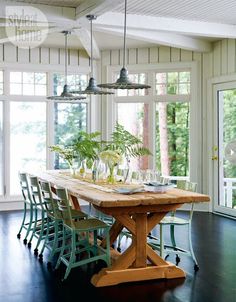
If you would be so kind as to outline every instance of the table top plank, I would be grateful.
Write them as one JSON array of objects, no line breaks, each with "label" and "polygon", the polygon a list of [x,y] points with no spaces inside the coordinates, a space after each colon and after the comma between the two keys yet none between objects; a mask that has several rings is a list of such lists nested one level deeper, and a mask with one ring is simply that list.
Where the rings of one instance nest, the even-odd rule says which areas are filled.
[{"label": "table top plank", "polygon": [[89,202],[97,206],[102,207],[124,207],[145,205],[172,204],[180,203],[203,202],[209,202],[210,200],[209,196],[204,194],[182,190],[175,188],[169,190],[165,193],[158,193],[148,192],[136,193],[128,195],[118,193],[114,192],[107,192],[105,188],[100,189],[99,186],[93,185],[64,174],[58,170],[48,170],[46,171],[42,171],[31,173],[32,175],[36,176],[45,181],[49,182],[54,186],[60,186],[66,188],[69,192],[71,194],[79,198]]}]

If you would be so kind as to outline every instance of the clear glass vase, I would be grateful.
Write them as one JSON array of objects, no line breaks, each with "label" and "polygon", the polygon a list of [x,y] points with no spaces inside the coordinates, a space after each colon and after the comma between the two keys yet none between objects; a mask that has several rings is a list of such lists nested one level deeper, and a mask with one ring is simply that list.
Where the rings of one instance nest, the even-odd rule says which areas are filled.
[{"label": "clear glass vase", "polygon": [[83,178],[85,178],[87,170],[87,168],[86,159],[82,159],[84,160],[81,160],[80,166],[78,171],[80,176]]},{"label": "clear glass vase", "polygon": [[108,170],[107,183],[110,184],[114,184],[116,181],[115,171],[115,167],[113,164],[112,166],[108,166]]},{"label": "clear glass vase", "polygon": [[75,159],[74,158],[70,164],[69,162],[69,167],[71,176],[74,177],[75,177],[77,172],[78,166],[78,161]]}]

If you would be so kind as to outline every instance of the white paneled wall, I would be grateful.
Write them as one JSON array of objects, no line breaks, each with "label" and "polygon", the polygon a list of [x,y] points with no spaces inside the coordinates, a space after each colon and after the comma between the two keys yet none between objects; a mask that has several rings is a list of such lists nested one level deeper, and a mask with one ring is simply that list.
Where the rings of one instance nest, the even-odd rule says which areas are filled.
[{"label": "white paneled wall", "polygon": [[[54,65],[60,65],[64,66],[65,62],[65,54],[64,49],[58,48],[51,48],[41,47],[30,49],[22,49],[17,47],[10,43],[0,44],[0,63],[12,63],[27,64],[31,63],[31,64]],[[82,66],[89,68],[90,64],[90,60],[85,50],[80,50],[70,49],[68,52],[68,67]]]}]

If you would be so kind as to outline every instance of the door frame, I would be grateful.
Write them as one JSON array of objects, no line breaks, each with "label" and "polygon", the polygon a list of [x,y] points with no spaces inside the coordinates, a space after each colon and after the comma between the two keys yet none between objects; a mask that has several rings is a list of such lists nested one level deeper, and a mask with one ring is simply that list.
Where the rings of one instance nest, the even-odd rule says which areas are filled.
[{"label": "door frame", "polygon": [[[236,89],[236,74],[228,76],[224,76],[211,79],[208,82],[208,98],[207,114],[208,118],[207,125],[207,138],[208,136],[207,145],[208,169],[208,178],[207,176],[209,193],[211,197],[211,211],[214,213],[230,216],[236,217],[236,210],[233,214],[233,210],[218,205],[219,193],[219,181],[218,177],[219,161],[219,153],[218,149],[219,145],[218,117],[218,91],[223,90],[232,89]],[[218,158],[218,160],[212,160],[212,157],[216,155]],[[217,150],[215,149],[217,145]]]}]

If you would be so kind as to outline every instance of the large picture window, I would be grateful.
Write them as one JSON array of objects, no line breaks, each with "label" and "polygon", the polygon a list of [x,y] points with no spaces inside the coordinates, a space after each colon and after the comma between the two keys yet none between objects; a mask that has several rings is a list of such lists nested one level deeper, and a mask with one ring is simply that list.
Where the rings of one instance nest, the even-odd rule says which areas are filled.
[{"label": "large picture window", "polygon": [[46,169],[46,102],[11,102],[10,105],[10,177],[10,194],[15,195],[20,193],[18,175],[19,171],[26,171],[42,169]]},{"label": "large picture window", "polygon": [[[87,127],[87,103],[61,103],[55,102],[54,107],[54,144],[65,145],[70,146],[73,137],[80,131],[86,131]],[[55,153],[54,168],[57,169],[64,168],[68,168],[68,166],[65,161],[64,161]]]},{"label": "large picture window", "polygon": [[40,96],[46,96],[47,92],[47,74],[45,73],[31,72],[20,72],[16,71],[18,72],[10,72],[10,93],[11,95]]},{"label": "large picture window", "polygon": [[[148,89],[128,89],[130,90],[124,89],[118,89],[117,92],[117,97],[136,96],[143,96],[148,95]],[[146,73],[130,73],[129,76],[129,80],[134,83],[147,84],[148,78]],[[117,78],[118,78],[119,74],[116,74]]]},{"label": "large picture window", "polygon": [[[67,75],[67,82],[70,88],[70,90],[83,90],[86,88],[88,80],[88,75],[84,74],[79,74],[81,75],[75,74],[70,74],[72,75]],[[62,93],[64,84],[65,84],[64,79],[64,75],[62,74],[56,73],[54,74],[53,75],[53,89],[54,95],[59,95]]]},{"label": "large picture window", "polygon": [[161,172],[161,174],[169,176],[189,176],[189,116],[190,110],[189,103],[183,102],[173,102],[171,103],[163,102],[156,103],[156,169]]},{"label": "large picture window", "polygon": [[179,72],[175,71],[176,72],[168,72],[156,73],[156,94],[159,95],[186,95],[190,94],[190,72],[188,71],[183,71]]},{"label": "large picture window", "polygon": [[[119,124],[123,125],[125,129],[134,135],[142,140],[145,147],[148,147],[149,143],[148,129],[149,109],[149,105],[142,103],[117,103],[117,120]],[[132,159],[131,163],[131,167],[133,170],[144,169],[148,169],[148,157],[143,157],[139,159]]]}]

